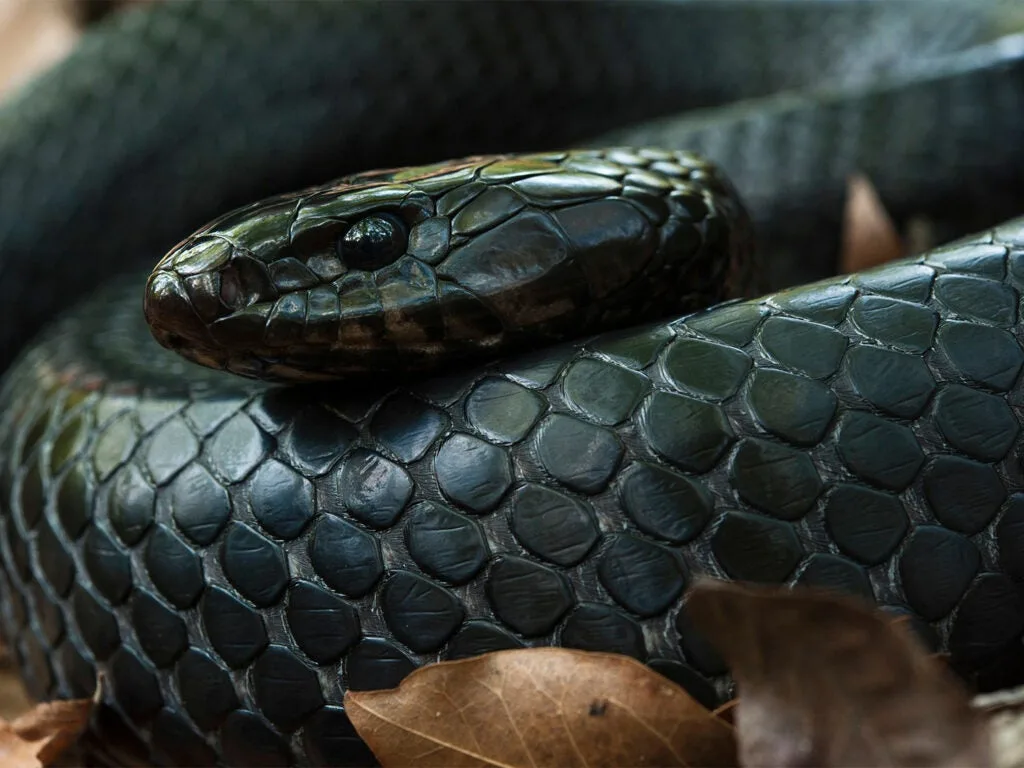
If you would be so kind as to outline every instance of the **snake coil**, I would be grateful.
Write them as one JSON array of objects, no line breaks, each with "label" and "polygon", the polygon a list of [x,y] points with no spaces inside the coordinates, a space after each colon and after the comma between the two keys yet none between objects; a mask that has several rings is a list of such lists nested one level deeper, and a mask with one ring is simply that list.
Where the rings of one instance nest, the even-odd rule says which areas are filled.
[{"label": "snake coil", "polygon": [[[1018,672],[1024,621],[1024,504],[1020,433],[1021,293],[1024,288],[1024,219],[999,223],[1024,209],[1024,54],[1017,39],[993,33],[997,3],[819,2],[704,3],[167,3],[123,13],[89,34],[71,58],[0,108],[0,349],[6,370],[0,394],[0,624],[33,695],[87,696],[106,679],[95,734],[160,764],[345,765],[372,761],[341,707],[345,690],[392,686],[422,663],[545,643],[624,653],[642,659],[711,706],[731,691],[724,663],[692,629],[681,597],[695,575],[843,589],[907,616],[922,638],[980,687],[1002,684]],[[833,274],[845,178],[866,171],[899,221],[923,214],[949,244],[880,269],[787,287]],[[754,279],[767,294],[733,301]]]}]

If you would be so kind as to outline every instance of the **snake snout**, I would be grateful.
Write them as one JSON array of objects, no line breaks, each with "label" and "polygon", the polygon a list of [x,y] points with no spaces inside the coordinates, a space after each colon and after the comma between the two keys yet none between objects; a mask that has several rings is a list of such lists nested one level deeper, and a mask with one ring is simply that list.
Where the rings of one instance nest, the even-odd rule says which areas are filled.
[{"label": "snake snout", "polygon": [[146,319],[154,336],[160,344],[170,349],[185,353],[195,345],[206,346],[209,342],[209,334],[206,325],[199,316],[179,276],[172,272],[160,270],[153,273],[147,282],[143,306]]}]

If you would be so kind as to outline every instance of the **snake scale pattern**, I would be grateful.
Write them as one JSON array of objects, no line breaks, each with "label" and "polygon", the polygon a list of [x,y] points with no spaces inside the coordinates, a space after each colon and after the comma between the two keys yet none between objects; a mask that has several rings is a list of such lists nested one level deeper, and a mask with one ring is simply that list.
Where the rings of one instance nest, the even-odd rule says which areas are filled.
[{"label": "snake scale pattern", "polygon": [[[163,765],[361,765],[373,762],[342,709],[344,690],[392,687],[418,665],[506,648],[552,644],[625,653],[645,661],[712,707],[733,693],[726,667],[691,626],[681,597],[696,575],[832,588],[864,596],[902,616],[971,683],[992,688],[1020,674],[1024,618],[1024,458],[1020,436],[1024,219],[1006,220],[1024,210],[1024,52],[1008,38],[985,38],[982,5],[892,3],[765,1],[713,3],[170,3],[131,11],[90,33],[72,58],[0,108],[0,350],[6,370],[0,393],[0,623],[33,695],[88,697],[103,674],[105,699],[93,727],[96,740]],[[302,326],[326,307],[356,315],[354,340],[374,329],[407,334],[403,308],[438,274],[458,300],[434,319],[431,341],[494,326],[466,288],[495,285],[486,255],[526,235],[597,253],[597,264],[551,274],[592,312],[573,338],[481,364],[449,365],[412,381],[326,381],[282,388],[256,379],[316,372],[281,304],[249,305],[282,353],[272,361],[181,344],[180,324],[160,341],[217,370],[200,367],[156,344],[141,310],[148,271],[170,251],[151,283],[208,322],[247,291],[274,296],[300,290]],[[395,267],[370,290],[343,282],[339,262],[299,253],[259,260],[260,217],[215,231],[231,248],[173,246],[233,207],[368,169],[520,149],[543,153],[407,173],[401,199],[421,206]],[[833,274],[843,186],[850,171],[867,169],[899,220],[927,214],[953,242],[896,264],[789,288],[789,284]],[[650,262],[627,296],[636,312],[591,299],[615,294],[608,274],[635,266],[610,258],[593,222],[615,223],[617,242]],[[374,174],[381,187],[325,206],[342,220],[394,208],[394,174]],[[378,350],[333,371],[431,368],[444,350],[424,345],[415,356]],[[768,287],[765,296],[725,300],[752,278]],[[725,169],[731,185],[687,151],[701,151]],[[250,269],[225,291],[227,261]],[[559,146],[609,146],[611,141],[643,148],[554,151]],[[670,269],[655,241],[687,257]],[[320,335],[338,336],[333,314],[323,310]],[[498,294],[514,312],[535,297]],[[222,331],[239,342],[253,327],[239,323]]]}]

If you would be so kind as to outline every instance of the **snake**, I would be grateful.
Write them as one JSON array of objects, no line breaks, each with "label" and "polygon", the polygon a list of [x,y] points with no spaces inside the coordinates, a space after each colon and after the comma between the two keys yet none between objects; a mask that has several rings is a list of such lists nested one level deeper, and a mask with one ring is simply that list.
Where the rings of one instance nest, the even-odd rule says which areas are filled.
[{"label": "snake", "polygon": [[[1012,3],[891,0],[688,0],[677,2],[267,2],[141,4],[94,25],[66,58],[3,100],[0,116],[0,626],[16,667],[35,699],[101,697],[87,734],[103,761],[175,765],[361,765],[375,762],[345,713],[345,691],[393,688],[418,666],[514,648],[553,645],[634,656],[712,708],[736,693],[725,663],[686,614],[686,590],[699,576],[852,593],[900,617],[974,689],[989,690],[1020,680],[1024,608],[1024,477],[1021,470],[1021,292],[1024,282],[1024,72],[1024,49]],[[845,275],[839,262],[847,180],[864,173],[900,228],[925,223],[933,243],[896,262]]]}]

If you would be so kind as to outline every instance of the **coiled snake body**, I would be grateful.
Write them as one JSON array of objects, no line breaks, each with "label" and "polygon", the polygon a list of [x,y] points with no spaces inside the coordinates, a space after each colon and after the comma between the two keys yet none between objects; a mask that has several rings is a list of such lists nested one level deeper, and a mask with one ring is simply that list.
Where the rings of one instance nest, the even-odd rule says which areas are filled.
[{"label": "coiled snake body", "polygon": [[[3,629],[34,695],[89,696],[101,671],[108,682],[99,721],[163,764],[356,764],[370,759],[339,706],[346,689],[392,686],[418,664],[524,645],[552,643],[632,654],[679,681],[709,705],[730,692],[721,659],[692,631],[680,597],[694,575],[836,587],[908,614],[924,638],[981,686],[1013,678],[1024,630],[1024,481],[1020,467],[1020,291],[1024,284],[1024,222],[1000,223],[1024,208],[1024,55],[1016,37],[999,37],[1000,5],[843,2],[542,4],[174,3],[134,11],[89,35],[73,56],[0,110],[0,343],[8,370],[0,397],[0,567]],[[927,216],[940,238],[967,239],[881,269],[790,289],[786,285],[833,274],[844,183],[852,171],[868,173],[898,220]],[[413,166],[290,193],[356,171]],[[776,292],[757,299],[720,303],[754,284]],[[143,302],[157,339],[210,371],[156,345],[143,318]]]}]

